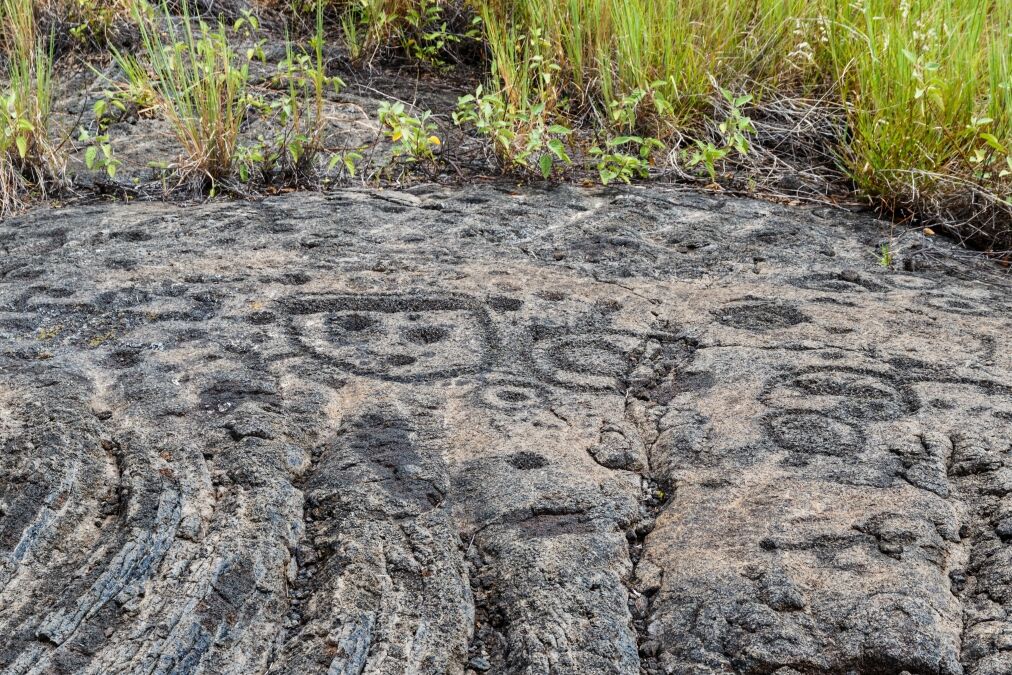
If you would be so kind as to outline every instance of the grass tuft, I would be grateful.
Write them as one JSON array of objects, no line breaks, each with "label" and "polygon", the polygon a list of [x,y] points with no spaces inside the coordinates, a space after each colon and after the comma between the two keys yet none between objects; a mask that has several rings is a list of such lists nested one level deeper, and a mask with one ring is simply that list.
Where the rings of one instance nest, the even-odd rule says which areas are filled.
[{"label": "grass tuft", "polygon": [[4,216],[23,207],[27,193],[34,190],[43,194],[62,175],[62,163],[48,136],[53,97],[52,66],[52,42],[42,38],[38,33],[31,0],[0,0],[0,42],[6,61],[5,84],[0,93],[0,197],[0,216]]},{"label": "grass tuft", "polygon": [[218,182],[233,176],[241,129],[248,111],[248,63],[233,51],[222,21],[214,25],[192,19],[184,2],[179,18],[173,16],[166,1],[158,7],[140,1],[133,14],[140,31],[143,62],[150,74],[134,66],[125,55],[115,52],[122,69],[136,80],[150,77],[150,81],[135,81],[132,85],[155,92],[159,106],[169,123],[184,152],[177,168],[183,178],[195,175],[203,177],[213,190]]}]

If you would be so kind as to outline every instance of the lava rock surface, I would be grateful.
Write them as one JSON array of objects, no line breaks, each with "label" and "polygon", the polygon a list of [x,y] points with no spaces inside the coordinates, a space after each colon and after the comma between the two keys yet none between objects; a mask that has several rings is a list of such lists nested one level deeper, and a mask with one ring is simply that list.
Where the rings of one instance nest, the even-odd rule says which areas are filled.
[{"label": "lava rock surface", "polygon": [[40,210],[0,225],[0,671],[6,673],[518,673],[662,673],[995,675],[1012,673],[1012,296],[1007,278],[954,274],[943,247],[900,250],[898,269],[884,269],[874,259],[884,225],[863,215],[661,190],[519,192],[478,186],[393,192],[354,190],[185,207],[145,203]]}]

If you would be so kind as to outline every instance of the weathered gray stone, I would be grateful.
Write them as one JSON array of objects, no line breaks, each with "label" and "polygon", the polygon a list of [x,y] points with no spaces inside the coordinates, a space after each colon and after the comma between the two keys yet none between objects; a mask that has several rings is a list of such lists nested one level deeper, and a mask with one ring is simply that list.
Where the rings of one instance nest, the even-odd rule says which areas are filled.
[{"label": "weathered gray stone", "polygon": [[893,244],[905,272],[883,269],[874,259],[884,226],[864,216],[662,190],[511,192],[488,186],[395,193],[348,190],[247,203],[102,205],[38,211],[0,225],[0,596],[0,671],[12,673],[788,673],[993,674],[1012,672],[1012,287],[1000,273],[955,262],[944,245],[906,234]]}]

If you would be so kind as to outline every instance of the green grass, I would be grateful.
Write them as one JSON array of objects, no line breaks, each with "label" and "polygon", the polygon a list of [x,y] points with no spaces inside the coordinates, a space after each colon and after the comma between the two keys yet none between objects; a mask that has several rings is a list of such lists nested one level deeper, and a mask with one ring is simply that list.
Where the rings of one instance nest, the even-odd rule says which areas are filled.
[{"label": "green grass", "polygon": [[998,0],[943,0],[910,3],[909,9],[884,0],[867,0],[864,12],[844,4],[827,29],[829,37],[826,48],[819,55],[825,69],[841,82],[840,95],[850,111],[851,137],[841,153],[853,178],[862,189],[885,196],[898,191],[898,185],[921,182],[921,189],[929,189],[948,174],[968,177],[1003,192],[1009,187],[1001,173],[1012,144],[1012,107],[1009,102],[1012,85],[1012,7]]},{"label": "green grass", "polygon": [[6,55],[6,70],[0,90],[0,217],[21,208],[27,193],[33,190],[44,192],[49,184],[57,179],[61,169],[61,163],[50,142],[49,127],[53,96],[51,43],[38,34],[31,0],[0,0],[0,42]]},{"label": "green grass", "polygon": [[[52,43],[39,36],[32,9],[44,16],[63,15],[94,43],[131,15],[141,38],[134,54],[115,54],[130,84],[114,95],[166,117],[183,151],[176,170],[211,185],[252,173],[310,175],[323,144],[323,88],[338,81],[327,75],[324,42],[344,41],[352,61],[409,57],[439,71],[480,44],[482,87],[457,110],[453,119],[489,137],[504,169],[552,177],[583,176],[596,169],[603,180],[640,178],[664,169],[714,182],[737,176],[750,186],[784,167],[764,141],[764,119],[803,123],[821,133],[795,131],[791,142],[813,146],[800,154],[830,160],[858,191],[902,215],[918,214],[934,224],[987,221],[1012,243],[1012,3],[1005,0],[489,0],[258,0],[265,16],[283,16],[294,30],[312,34],[309,51],[289,45],[270,103],[250,92],[249,59],[232,46],[237,33],[216,20],[188,16],[187,3],[135,0],[0,0],[7,72],[2,74],[4,99],[0,117],[0,197],[5,205],[57,175],[60,163],[47,135],[52,97]],[[243,147],[243,128],[270,108],[279,138]]]},{"label": "green grass", "polygon": [[458,31],[448,27],[449,13],[456,14],[467,6],[464,1],[452,0],[321,0],[260,0],[257,4],[263,9],[284,12],[296,26],[312,29],[314,13],[318,4],[326,15],[339,25],[340,33],[352,59],[359,62],[370,62],[381,53],[396,53],[437,66],[445,66],[447,51],[463,40],[478,36],[478,32],[471,25]]},{"label": "green grass", "polygon": [[134,18],[139,28],[142,47],[141,61],[148,71],[137,69],[127,56],[116,53],[122,69],[137,80],[131,83],[134,87],[155,91],[160,109],[169,123],[184,153],[176,169],[184,178],[195,174],[207,179],[212,188],[220,181],[234,174],[241,129],[248,108],[248,63],[232,49],[224,25],[192,20],[184,2],[182,13],[178,19],[171,14],[166,3],[157,8],[141,1],[134,9]]},{"label": "green grass", "polygon": [[530,73],[537,80],[536,89],[549,105],[566,98],[578,106],[602,109],[638,90],[645,90],[671,104],[663,110],[673,123],[683,122],[705,108],[712,91],[711,78],[727,84],[732,78],[772,84],[787,71],[783,66],[790,52],[791,16],[800,16],[807,4],[801,0],[784,0],[758,3],[753,0],[728,0],[718,3],[695,0],[478,0],[495,63],[493,70],[506,88],[521,92],[526,85],[518,80]]},{"label": "green grass", "polygon": [[753,110],[784,96],[802,100],[817,95],[841,104],[845,131],[834,149],[839,162],[861,190],[897,206],[929,208],[969,185],[991,196],[995,205],[1012,196],[1012,3],[1000,0],[728,0],[478,0],[491,56],[491,87],[520,112],[543,103],[547,112],[571,117],[590,114],[599,128],[615,124],[614,111],[634,101],[634,126],[643,132],[674,140],[701,134],[714,115],[717,85],[754,96]]}]

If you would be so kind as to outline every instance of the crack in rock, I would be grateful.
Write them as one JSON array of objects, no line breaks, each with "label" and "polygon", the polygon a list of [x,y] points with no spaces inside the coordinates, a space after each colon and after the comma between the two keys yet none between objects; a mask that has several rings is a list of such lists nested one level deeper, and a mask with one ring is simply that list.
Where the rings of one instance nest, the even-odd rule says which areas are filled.
[{"label": "crack in rock", "polygon": [[[568,187],[515,194],[490,187],[423,186],[397,194],[348,191],[275,197],[258,204],[115,204],[34,212],[0,223],[0,644],[0,671],[7,673],[361,673],[371,675],[656,673],[997,675],[1012,672],[1012,303],[1007,276],[947,256],[941,240],[916,272],[883,269],[874,258],[883,225],[865,216],[660,190],[586,191]],[[913,233],[895,238],[897,256],[918,243]]]}]

